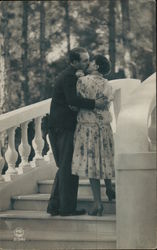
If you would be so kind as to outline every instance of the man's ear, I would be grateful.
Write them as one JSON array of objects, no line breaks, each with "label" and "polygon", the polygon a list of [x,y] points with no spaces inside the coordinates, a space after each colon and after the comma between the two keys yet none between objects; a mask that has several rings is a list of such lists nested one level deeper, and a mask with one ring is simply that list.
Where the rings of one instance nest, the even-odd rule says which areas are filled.
[{"label": "man's ear", "polygon": [[71,64],[71,65],[76,66],[77,65],[77,61],[75,59]]},{"label": "man's ear", "polygon": [[79,61],[75,60],[73,62],[74,65],[78,65]]},{"label": "man's ear", "polygon": [[76,60],[73,61],[73,65],[75,68],[79,68],[80,66],[80,62]]}]

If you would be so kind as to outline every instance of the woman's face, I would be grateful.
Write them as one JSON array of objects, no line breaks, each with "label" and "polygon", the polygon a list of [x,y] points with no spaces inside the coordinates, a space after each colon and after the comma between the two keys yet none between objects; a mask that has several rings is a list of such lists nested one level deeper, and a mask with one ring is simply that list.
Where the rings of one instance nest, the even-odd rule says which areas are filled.
[{"label": "woman's face", "polygon": [[95,60],[91,61],[90,61],[87,71],[89,72],[87,73],[92,73],[92,72],[97,70],[98,68],[98,67],[95,62]]}]

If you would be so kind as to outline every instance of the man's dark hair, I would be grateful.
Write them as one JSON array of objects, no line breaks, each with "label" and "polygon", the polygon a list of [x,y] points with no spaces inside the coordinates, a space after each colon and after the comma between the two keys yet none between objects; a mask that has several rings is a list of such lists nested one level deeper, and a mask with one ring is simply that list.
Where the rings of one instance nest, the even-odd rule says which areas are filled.
[{"label": "man's dark hair", "polygon": [[96,64],[97,65],[99,66],[98,71],[100,73],[104,75],[105,75],[109,73],[111,68],[110,61],[105,57],[101,55],[96,55],[95,57],[94,55],[94,59]]},{"label": "man's dark hair", "polygon": [[85,48],[79,47],[75,47],[77,48],[72,49],[69,54],[69,58],[71,63],[73,63],[73,61],[80,61],[80,53],[87,53],[87,50]]}]

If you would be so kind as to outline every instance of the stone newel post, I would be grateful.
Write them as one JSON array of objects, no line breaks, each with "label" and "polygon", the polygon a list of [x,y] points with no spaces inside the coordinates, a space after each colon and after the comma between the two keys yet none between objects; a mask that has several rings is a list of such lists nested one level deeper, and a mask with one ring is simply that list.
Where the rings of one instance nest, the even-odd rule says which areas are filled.
[{"label": "stone newel post", "polygon": [[120,113],[118,118],[116,138],[115,143],[116,155],[115,159],[116,173],[116,204],[117,226],[117,249],[151,249],[157,247],[157,184],[156,153],[148,150],[150,149],[148,135],[148,119],[155,106],[155,74],[154,74],[142,83],[130,97],[124,108]]}]

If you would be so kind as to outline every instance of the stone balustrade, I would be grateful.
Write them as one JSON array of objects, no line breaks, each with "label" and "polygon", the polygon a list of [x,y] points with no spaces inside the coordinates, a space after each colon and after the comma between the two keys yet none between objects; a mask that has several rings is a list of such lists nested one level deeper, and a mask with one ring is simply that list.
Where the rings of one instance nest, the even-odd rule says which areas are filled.
[{"label": "stone balustrade", "polygon": [[[41,123],[44,116],[49,113],[50,105],[50,99],[44,101],[6,113],[0,116],[0,171],[3,167],[6,160],[8,168],[5,175],[1,175],[0,180],[10,181],[17,177],[16,176],[24,173],[31,170],[33,167],[44,166],[45,164],[49,164],[53,162],[53,158],[52,153],[50,149],[50,145],[48,140],[47,142],[49,146],[49,150],[44,158],[42,153],[45,143],[42,136]],[[28,159],[31,151],[31,147],[28,141],[28,123],[34,120],[35,131],[35,135],[32,144],[35,152],[35,156],[30,163]],[[15,145],[15,132],[18,127],[22,128],[21,129],[21,142],[18,148],[18,152],[17,151]],[[5,157],[2,157],[1,150],[4,133],[8,134],[7,135],[7,145],[8,143],[7,149],[5,153]],[[18,158],[18,153],[20,153],[21,161],[17,169],[16,167],[16,162]]]}]

